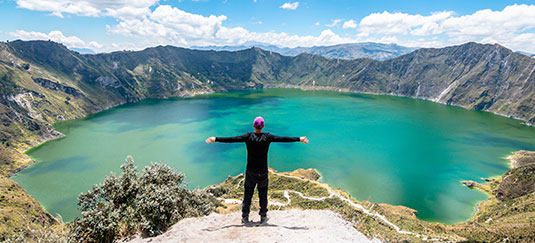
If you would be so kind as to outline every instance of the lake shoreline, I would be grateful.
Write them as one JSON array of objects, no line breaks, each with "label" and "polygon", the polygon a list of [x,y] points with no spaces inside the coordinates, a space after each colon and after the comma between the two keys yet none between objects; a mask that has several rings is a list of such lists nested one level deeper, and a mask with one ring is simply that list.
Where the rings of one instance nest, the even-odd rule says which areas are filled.
[{"label": "lake shoreline", "polygon": [[358,94],[377,95],[386,96],[401,97],[413,99],[429,101],[440,104],[448,106],[452,106],[459,107],[472,111],[477,111],[488,112],[500,116],[520,121],[522,122],[521,124],[532,127],[535,127],[535,124],[530,123],[527,119],[525,119],[511,115],[508,115],[491,111],[485,110],[472,110],[465,106],[458,104],[449,104],[432,99],[417,97],[408,96],[399,94],[389,93],[380,93],[372,92],[356,91],[345,88],[341,88],[325,86],[314,86],[302,85],[280,84],[275,85],[266,85],[266,89],[275,88],[281,88],[300,89],[306,91],[312,91],[316,90],[320,91],[325,91],[342,92]]},{"label": "lake shoreline", "polygon": [[[407,96],[395,94],[355,91],[345,88],[341,88],[325,86],[311,86],[303,85],[281,84],[275,85],[266,85],[262,88],[254,88],[235,90],[229,90],[220,92],[216,92],[212,90],[184,91],[176,96],[161,98],[149,98],[130,103],[122,103],[101,109],[82,117],[57,121],[58,122],[70,121],[79,119],[83,119],[101,112],[106,111],[119,106],[129,104],[134,104],[141,101],[149,99],[162,100],[169,100],[175,98],[194,98],[194,96],[218,93],[226,93],[234,91],[252,90],[271,89],[281,88],[286,89],[299,89],[305,91],[330,91],[335,92],[374,95],[388,96],[401,97],[420,100],[430,101],[434,103],[438,103],[442,105],[460,107],[470,111],[467,107],[460,105],[452,104],[448,104],[430,99]],[[64,137],[65,136],[54,128],[53,132],[56,132],[62,135],[55,137],[49,137],[44,139],[35,145],[23,148],[23,155],[35,148],[39,147],[45,143],[51,141]],[[520,121],[522,122],[521,124],[526,126],[535,127],[535,124],[530,123],[526,120],[518,117],[497,113],[491,111],[481,110],[482,111],[491,113],[500,116]],[[12,177],[16,173],[17,173],[36,161],[33,161],[20,168],[16,168],[15,172],[11,172],[7,177],[8,178]],[[52,122],[51,126],[57,122]]]},{"label": "lake shoreline", "polygon": [[[497,237],[507,237],[496,232],[489,235],[489,229],[503,226],[498,222],[500,218],[496,217],[496,222],[492,223],[493,218],[487,215],[489,211],[495,211],[496,204],[500,204],[492,193],[501,183],[501,177],[473,187],[488,195],[488,199],[477,204],[476,211],[472,217],[462,222],[451,224],[446,224],[426,221],[416,218],[417,211],[404,206],[395,206],[384,203],[375,203],[364,200],[360,202],[341,189],[335,189],[329,184],[318,180],[318,171],[312,168],[307,169],[298,169],[294,171],[280,172],[270,169],[270,180],[274,187],[269,191],[271,200],[275,201],[270,205],[272,211],[303,210],[327,210],[337,213],[370,239],[378,238],[383,241],[401,241],[405,240],[412,241],[436,242],[495,241]],[[227,178],[224,182],[208,187],[208,190],[219,191],[224,191],[224,195],[218,195],[218,199],[224,204],[216,209],[216,213],[220,215],[232,214],[240,210],[239,188],[236,187],[243,178],[243,173]],[[530,235],[529,231],[512,237],[522,237],[517,239],[527,239],[525,235]],[[332,194],[328,196],[319,192],[318,188],[326,189]],[[349,207],[341,207],[339,203],[346,203]],[[341,198],[340,202],[328,198]],[[193,220],[205,220],[204,218],[192,219]],[[364,219],[360,219],[363,215],[367,215]],[[307,182],[307,186],[301,185]]]},{"label": "lake shoreline", "polygon": [[[378,94],[358,92],[333,88],[323,88],[307,89],[307,87],[292,87],[286,86],[288,87],[267,87],[264,89],[279,88],[299,89],[304,90],[322,90],[327,91],[346,92],[350,93],[378,95],[391,96],[396,96],[398,95],[384,94]],[[25,155],[27,152],[37,148],[49,141],[52,141],[63,137],[62,135],[57,137],[50,137],[46,139],[40,143],[35,146],[27,148],[24,152]],[[196,92],[183,95],[175,97],[180,98],[184,98],[195,97],[195,96],[214,92],[206,91],[207,92]],[[38,162],[32,159],[32,162],[27,164],[26,166],[22,167],[11,175],[10,177],[14,175],[18,172],[26,168],[33,163]],[[100,110],[100,112],[125,104],[119,104],[115,106],[111,106],[106,109]],[[78,119],[88,118],[87,117],[98,113],[98,112],[79,118],[75,118]],[[481,202],[477,204],[476,210],[480,206]],[[176,98],[174,97],[170,97],[165,99]],[[415,99],[412,97],[408,97],[406,98]],[[416,99],[425,100],[425,99],[416,98]],[[407,97],[405,96],[399,96],[402,97]],[[433,102],[436,103],[441,103],[439,102]],[[432,101],[431,99],[427,101]],[[58,131],[54,129],[54,131]]]}]

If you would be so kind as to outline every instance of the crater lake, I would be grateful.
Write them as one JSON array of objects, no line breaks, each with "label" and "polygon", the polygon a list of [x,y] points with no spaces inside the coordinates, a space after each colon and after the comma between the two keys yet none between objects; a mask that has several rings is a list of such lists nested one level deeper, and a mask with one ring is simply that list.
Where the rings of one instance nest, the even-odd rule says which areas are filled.
[{"label": "crater lake", "polygon": [[272,143],[269,155],[269,166],[279,171],[290,171],[299,168],[316,168],[322,175],[320,180],[348,192],[356,199],[406,206],[417,210],[419,219],[450,224],[469,219],[474,213],[479,202],[488,198],[485,193],[467,188],[461,184],[462,180],[479,180],[503,174],[510,167],[505,157],[520,149],[535,150],[535,128],[523,125],[521,121],[479,111],[473,111],[423,100],[399,97],[323,91],[304,91],[296,89],[263,89],[201,95],[190,98],[175,98],[164,100],[146,100],[113,108],[82,119],[59,122],[53,126],[66,137],[47,142],[26,152],[37,162],[12,177],[18,183],[53,215],[60,214],[66,222],[81,215],[77,208],[77,196],[101,181],[112,171],[118,173],[127,156],[131,154],[140,169],[152,162],[163,162],[185,174],[189,188],[200,188],[222,182],[229,176],[245,172],[246,150],[244,144],[207,144],[203,141],[210,136],[234,136],[253,131],[252,122],[257,115],[265,118],[265,132],[283,136],[308,136],[310,144],[294,143]]}]

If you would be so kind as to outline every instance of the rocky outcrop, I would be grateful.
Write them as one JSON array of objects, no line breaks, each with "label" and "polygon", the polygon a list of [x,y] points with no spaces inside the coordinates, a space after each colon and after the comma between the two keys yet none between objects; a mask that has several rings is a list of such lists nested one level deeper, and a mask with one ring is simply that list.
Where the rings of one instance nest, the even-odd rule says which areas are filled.
[{"label": "rocky outcrop", "polygon": [[[151,243],[164,242],[381,242],[376,239],[369,239],[364,235],[356,230],[349,222],[340,217],[340,215],[328,210],[294,210],[284,211],[274,211],[269,214],[269,223],[262,225],[256,224],[242,225],[240,221],[241,217],[241,213],[224,214],[212,214],[208,216],[199,218],[190,218],[182,220],[170,229],[166,233],[156,237],[145,238],[138,236],[132,239],[126,239],[120,242],[136,243],[151,242]],[[257,214],[250,219],[258,221]]]},{"label": "rocky outcrop", "polygon": [[51,90],[55,90],[63,92],[74,96],[77,97],[82,95],[82,93],[76,89],[72,87],[60,84],[56,82],[47,79],[41,78],[33,78],[34,82],[38,83],[39,84],[43,87]]},{"label": "rocky outcrop", "polygon": [[101,76],[96,79],[96,82],[98,82],[100,86],[105,87],[119,88],[120,86],[119,81],[116,79],[112,77],[106,76]]},{"label": "rocky outcrop", "polygon": [[462,181],[462,183],[466,186],[470,188],[473,188],[477,186],[478,184],[477,182],[473,181]]},{"label": "rocky outcrop", "polygon": [[516,168],[512,169],[506,172],[503,176],[503,180],[499,187],[496,196],[498,200],[504,201],[517,198],[526,195],[535,193],[535,164],[529,164]]},{"label": "rocky outcrop", "polygon": [[535,163],[535,152],[533,151],[529,151],[521,150],[516,152],[512,155],[508,157],[511,163],[511,168],[516,168]]}]

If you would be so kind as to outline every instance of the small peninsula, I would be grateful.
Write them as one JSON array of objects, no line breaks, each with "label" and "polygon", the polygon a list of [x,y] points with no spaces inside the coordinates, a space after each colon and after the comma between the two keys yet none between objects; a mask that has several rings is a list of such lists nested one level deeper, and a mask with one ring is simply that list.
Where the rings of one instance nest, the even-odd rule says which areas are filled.
[{"label": "small peninsula", "polygon": [[[509,158],[523,161],[502,176],[494,179],[489,179],[487,183],[479,184],[475,187],[489,194],[489,199],[478,205],[477,213],[468,221],[451,225],[423,221],[416,218],[417,211],[403,206],[394,206],[387,204],[356,200],[342,190],[317,181],[321,176],[313,169],[299,169],[292,172],[280,172],[270,169],[269,211],[273,214],[272,225],[265,226],[270,234],[277,234],[284,243],[297,237],[292,231],[285,228],[289,225],[294,228],[303,227],[300,233],[315,234],[307,222],[293,222],[289,219],[306,218],[308,213],[330,218],[314,218],[326,223],[334,219],[333,227],[338,235],[352,235],[354,229],[363,234],[366,238],[356,235],[352,236],[363,241],[412,242],[457,242],[461,241],[492,242],[500,241],[505,238],[514,242],[532,242],[535,238],[535,192],[532,187],[535,183],[535,151],[519,151]],[[221,203],[213,215],[188,219],[170,228],[168,233],[152,238],[136,237],[126,242],[162,242],[169,240],[189,239],[195,241],[206,241],[217,235],[220,241],[231,241],[241,239],[254,239],[255,228],[241,227],[239,223],[239,215],[235,213],[239,211],[243,188],[244,174],[227,178],[223,183],[207,187],[205,190],[215,196]],[[343,237],[337,239],[334,232],[332,238],[307,238],[317,243],[318,239],[349,241]],[[348,228],[335,222],[337,217],[341,217],[353,227]],[[207,231],[207,234],[194,234],[189,231],[198,232]],[[512,185],[510,181],[522,181]],[[333,216],[325,211],[335,212]],[[258,199],[255,194],[253,202]],[[521,184],[523,189],[517,189]],[[257,202],[251,205],[257,207]]]}]

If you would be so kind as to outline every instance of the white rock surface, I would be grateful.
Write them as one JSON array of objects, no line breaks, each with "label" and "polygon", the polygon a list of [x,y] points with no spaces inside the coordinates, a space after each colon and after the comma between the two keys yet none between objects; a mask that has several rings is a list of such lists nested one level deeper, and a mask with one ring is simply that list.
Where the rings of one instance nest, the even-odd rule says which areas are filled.
[{"label": "white rock surface", "polygon": [[[159,236],[150,238],[142,238],[138,235],[136,238],[122,241],[131,243],[146,242],[264,242],[379,242],[379,240],[371,240],[353,228],[350,222],[343,219],[337,214],[328,210],[290,210],[288,211],[272,211],[268,212],[269,221],[266,225],[250,224],[245,226],[241,224],[241,213],[223,214],[218,214],[214,213],[205,217],[184,219],[175,225],[167,232]],[[254,212],[251,212],[251,220],[258,222],[260,217]]]}]

